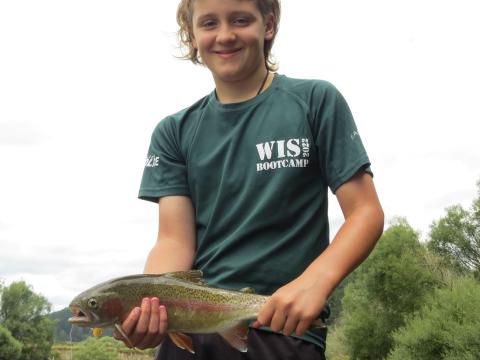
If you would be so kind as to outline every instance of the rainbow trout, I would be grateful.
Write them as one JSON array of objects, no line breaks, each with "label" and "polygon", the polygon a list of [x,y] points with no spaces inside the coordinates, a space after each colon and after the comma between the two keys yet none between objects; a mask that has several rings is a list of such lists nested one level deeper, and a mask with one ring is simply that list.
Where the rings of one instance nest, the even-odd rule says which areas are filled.
[{"label": "rainbow trout", "polygon": [[[70,305],[70,309],[73,315],[69,320],[71,324],[83,327],[102,328],[111,326],[115,327],[127,342],[131,342],[120,326],[122,319],[135,307],[140,306],[142,299],[146,297],[159,297],[161,305],[166,306],[168,319],[168,335],[177,346],[194,354],[191,338],[184,333],[218,333],[233,347],[243,352],[247,351],[247,341],[248,324],[251,320],[255,319],[268,297],[256,294],[250,288],[234,291],[211,287],[204,282],[201,271],[192,270],[181,272],[175,272],[156,275],[135,275],[118,278],[97,285],[83,292],[73,299]],[[312,326],[324,328],[325,324],[318,319]]]}]

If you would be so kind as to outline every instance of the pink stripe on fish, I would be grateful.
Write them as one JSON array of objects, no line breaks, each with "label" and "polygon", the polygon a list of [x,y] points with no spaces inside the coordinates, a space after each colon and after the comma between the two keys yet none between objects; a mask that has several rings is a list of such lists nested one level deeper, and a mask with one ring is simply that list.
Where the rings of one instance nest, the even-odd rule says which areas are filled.
[{"label": "pink stripe on fish", "polygon": [[205,312],[212,312],[225,311],[234,309],[234,305],[230,304],[216,304],[200,301],[202,300],[190,300],[170,299],[172,300],[165,299],[161,299],[161,305],[165,305],[167,309],[170,307],[179,307],[183,309],[190,310],[200,311]]}]

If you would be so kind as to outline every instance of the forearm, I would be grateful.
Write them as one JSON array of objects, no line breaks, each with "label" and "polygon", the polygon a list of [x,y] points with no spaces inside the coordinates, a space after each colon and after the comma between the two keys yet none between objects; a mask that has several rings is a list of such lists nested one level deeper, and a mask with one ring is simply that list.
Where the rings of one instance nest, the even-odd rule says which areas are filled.
[{"label": "forearm", "polygon": [[329,247],[322,252],[307,268],[301,275],[276,291],[262,309],[253,325],[254,327],[269,326],[275,331],[281,331],[289,336],[294,330],[297,335],[302,335],[308,328],[312,322],[320,313],[330,295],[343,278],[368,256],[382,232],[383,224],[383,213],[378,202],[368,202],[364,205],[355,207],[354,211],[348,211],[348,216]]},{"label": "forearm", "polygon": [[323,298],[327,299],[340,282],[364,260],[373,249],[383,230],[383,225],[384,217],[382,209],[378,203],[375,203],[359,207],[348,216],[331,243],[319,257],[311,263],[302,276],[310,279],[316,283],[316,287]]},{"label": "forearm", "polygon": [[[156,242],[149,254],[144,269],[144,274],[157,274],[178,271],[185,271],[191,269],[194,261],[195,251],[195,223],[193,206],[189,197],[183,196],[167,196],[159,199],[159,230]],[[122,322],[122,330],[129,338],[128,344],[142,349],[156,347],[161,343],[167,334],[168,326],[168,316],[166,307],[160,298],[154,296],[142,299],[141,306],[134,308]]]},{"label": "forearm", "polygon": [[159,229],[156,243],[148,255],[144,270],[144,273],[162,273],[176,271],[182,271],[191,269],[193,265],[195,253],[195,223],[193,206],[189,197],[183,196],[170,196],[161,198],[159,202]]},{"label": "forearm", "polygon": [[174,240],[168,239],[160,239],[151,250],[147,258],[144,270],[144,273],[149,274],[156,274],[175,271],[185,271],[192,268],[194,259],[194,251],[190,246]]}]

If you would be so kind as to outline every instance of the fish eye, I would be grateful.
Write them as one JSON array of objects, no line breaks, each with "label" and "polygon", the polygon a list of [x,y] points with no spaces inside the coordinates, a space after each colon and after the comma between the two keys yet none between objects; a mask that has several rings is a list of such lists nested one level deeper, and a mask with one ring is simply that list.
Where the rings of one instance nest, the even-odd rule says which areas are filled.
[{"label": "fish eye", "polygon": [[93,309],[97,308],[98,304],[96,299],[94,298],[92,298],[88,300],[88,306],[91,308],[95,308]]}]

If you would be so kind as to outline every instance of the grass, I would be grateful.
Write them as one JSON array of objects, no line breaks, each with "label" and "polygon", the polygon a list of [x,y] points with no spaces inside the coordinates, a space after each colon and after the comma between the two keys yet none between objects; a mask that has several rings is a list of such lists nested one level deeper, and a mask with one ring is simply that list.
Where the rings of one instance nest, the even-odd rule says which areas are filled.
[{"label": "grass", "polygon": [[[57,343],[52,346],[52,354],[57,354],[48,360],[75,360],[75,356],[72,357],[72,354],[78,346],[78,343]],[[119,355],[121,360],[150,360],[154,359],[154,350],[145,350],[145,351],[134,349],[130,349],[126,348],[118,350]]]}]

